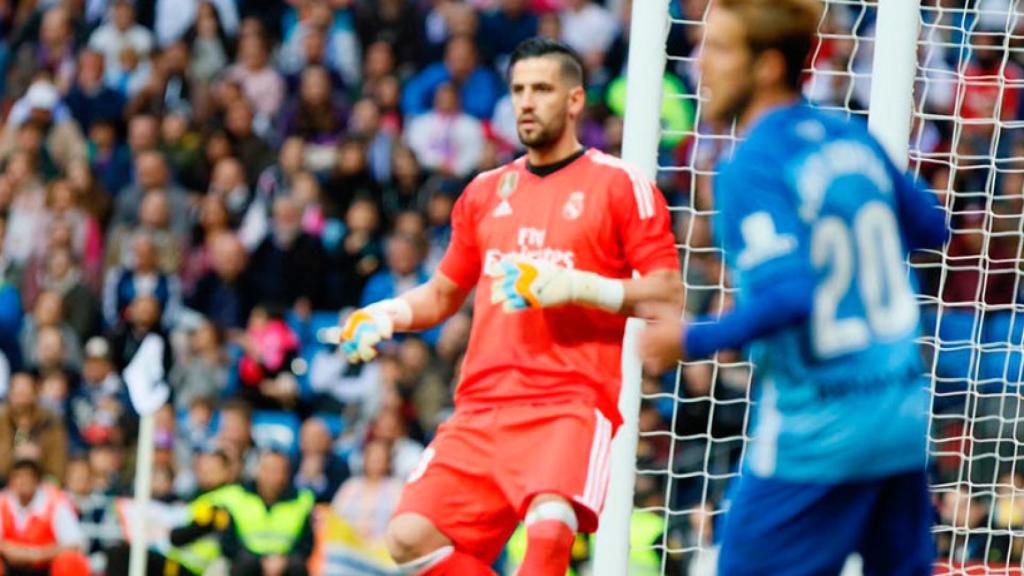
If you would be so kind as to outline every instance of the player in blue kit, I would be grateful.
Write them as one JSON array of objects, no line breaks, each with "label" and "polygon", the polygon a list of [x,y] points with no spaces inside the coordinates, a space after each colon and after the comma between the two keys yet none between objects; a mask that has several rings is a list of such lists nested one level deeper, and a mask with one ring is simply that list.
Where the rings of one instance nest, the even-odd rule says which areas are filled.
[{"label": "player in blue kit", "polygon": [[866,574],[931,574],[933,517],[925,472],[928,401],[918,345],[919,319],[915,282],[904,263],[909,250],[940,247],[947,238],[946,216],[934,196],[900,172],[861,122],[813,109],[800,100],[801,75],[822,14],[819,0],[717,0],[709,15],[700,62],[704,90],[702,106],[708,120],[727,126],[735,119],[744,140],[721,166],[713,187],[716,215],[712,224],[737,294],[735,307],[720,318],[702,318],[683,326],[671,313],[652,307],[653,322],[641,338],[641,355],[652,366],[664,368],[680,358],[699,359],[724,349],[749,349],[759,387],[751,440],[724,524],[719,574],[838,574],[850,553],[862,554]]}]

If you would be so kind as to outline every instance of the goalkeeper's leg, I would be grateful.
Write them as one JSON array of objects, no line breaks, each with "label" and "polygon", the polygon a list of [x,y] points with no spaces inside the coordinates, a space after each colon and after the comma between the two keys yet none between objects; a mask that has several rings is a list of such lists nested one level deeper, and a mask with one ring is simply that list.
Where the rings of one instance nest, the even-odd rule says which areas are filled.
[{"label": "goalkeeper's leg", "polygon": [[388,528],[387,546],[392,557],[399,565],[399,574],[411,576],[493,576],[494,572],[484,563],[472,555],[455,549],[451,541],[426,518],[417,514],[401,514],[393,518]]},{"label": "goalkeeper's leg", "polygon": [[520,575],[541,576],[561,576],[566,574],[569,564],[572,545],[578,528],[576,514],[572,505],[563,497],[550,494],[543,494],[533,498],[526,518],[527,546],[525,557],[519,571]]}]

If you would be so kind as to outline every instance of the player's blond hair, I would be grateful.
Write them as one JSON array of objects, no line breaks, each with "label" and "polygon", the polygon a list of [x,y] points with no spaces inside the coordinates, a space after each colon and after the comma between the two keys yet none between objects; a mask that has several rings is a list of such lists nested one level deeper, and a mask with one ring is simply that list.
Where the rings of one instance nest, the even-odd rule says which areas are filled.
[{"label": "player's blond hair", "polygon": [[716,6],[730,12],[738,17],[743,25],[748,46],[755,55],[770,50],[776,50],[782,54],[786,63],[786,80],[790,87],[799,89],[804,66],[811,51],[815,46],[818,27],[822,17],[822,5],[820,0],[716,0]]}]

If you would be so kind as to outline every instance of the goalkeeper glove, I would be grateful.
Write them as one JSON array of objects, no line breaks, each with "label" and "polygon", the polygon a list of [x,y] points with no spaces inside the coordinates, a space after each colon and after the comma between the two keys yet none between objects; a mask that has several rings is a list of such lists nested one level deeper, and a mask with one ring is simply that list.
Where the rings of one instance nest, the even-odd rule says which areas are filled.
[{"label": "goalkeeper glove", "polygon": [[342,328],[341,334],[342,342],[342,350],[350,362],[354,363],[371,361],[377,355],[376,346],[381,341],[392,337],[396,324],[402,328],[411,324],[412,310],[404,299],[396,298],[381,301],[355,311],[347,319]]},{"label": "goalkeeper glove", "polygon": [[572,303],[591,306],[612,312],[620,312],[624,297],[624,283],[620,280],[607,278],[594,273],[561,267],[547,262],[519,257],[511,257],[498,262],[491,271],[492,283],[491,303],[502,304],[505,311],[509,312],[531,308],[553,307]]}]

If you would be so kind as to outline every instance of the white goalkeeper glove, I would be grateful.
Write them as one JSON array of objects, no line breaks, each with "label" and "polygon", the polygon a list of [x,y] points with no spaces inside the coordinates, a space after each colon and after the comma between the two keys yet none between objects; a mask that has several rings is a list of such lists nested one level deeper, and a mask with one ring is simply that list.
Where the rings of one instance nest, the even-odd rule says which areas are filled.
[{"label": "white goalkeeper glove", "polygon": [[492,281],[491,303],[501,304],[506,313],[530,308],[553,307],[568,304],[579,304],[591,306],[612,312],[620,312],[624,298],[624,283],[620,280],[603,277],[595,273],[566,268],[542,261],[515,256],[501,260],[489,270]]},{"label": "white goalkeeper glove", "polygon": [[392,337],[396,325],[403,327],[411,324],[412,311],[409,305],[404,299],[396,298],[381,301],[355,311],[346,320],[341,330],[341,349],[351,363],[368,362],[377,356],[376,347],[381,341]]}]

